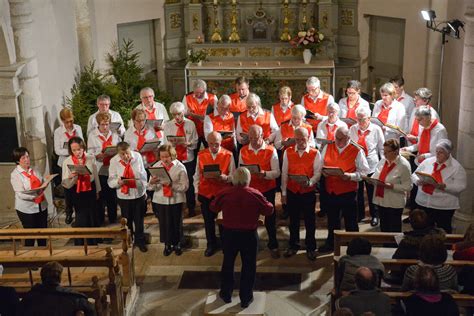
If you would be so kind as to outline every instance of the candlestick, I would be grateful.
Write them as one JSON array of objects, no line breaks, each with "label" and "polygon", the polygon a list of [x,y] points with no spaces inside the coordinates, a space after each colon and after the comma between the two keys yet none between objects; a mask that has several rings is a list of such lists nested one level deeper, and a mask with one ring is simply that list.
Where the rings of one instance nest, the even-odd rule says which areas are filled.
[{"label": "candlestick", "polygon": [[219,4],[218,3],[217,0],[214,0],[213,3],[215,5]]}]

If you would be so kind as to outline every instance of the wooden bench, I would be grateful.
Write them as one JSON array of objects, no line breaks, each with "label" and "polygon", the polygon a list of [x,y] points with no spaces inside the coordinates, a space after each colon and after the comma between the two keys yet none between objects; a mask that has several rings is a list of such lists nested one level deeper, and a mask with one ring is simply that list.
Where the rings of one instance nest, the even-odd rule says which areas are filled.
[{"label": "wooden bench", "polygon": [[[459,307],[474,307],[474,297],[473,295],[454,293],[451,295]],[[398,292],[384,291],[384,293],[388,295],[390,298],[393,304],[397,302],[400,299],[406,298],[412,294],[414,293],[412,292]]]},{"label": "wooden bench", "polygon": [[[102,256],[72,256],[38,257],[18,256],[0,257],[1,264],[8,270],[8,268],[16,269],[27,268],[27,272],[7,273],[3,274],[0,278],[0,285],[14,287],[21,297],[27,293],[35,283],[39,283],[40,279],[39,274],[39,270],[33,271],[31,270],[40,268],[49,261],[53,260],[58,262],[66,268],[66,276],[63,271],[62,281],[62,285],[84,294],[90,298],[94,299],[95,308],[98,315],[118,315],[120,316],[125,315],[125,311],[123,299],[120,269],[117,259],[113,256],[113,251],[110,247],[102,251]],[[88,282],[84,280],[83,268],[95,268],[93,276],[88,278]]]}]

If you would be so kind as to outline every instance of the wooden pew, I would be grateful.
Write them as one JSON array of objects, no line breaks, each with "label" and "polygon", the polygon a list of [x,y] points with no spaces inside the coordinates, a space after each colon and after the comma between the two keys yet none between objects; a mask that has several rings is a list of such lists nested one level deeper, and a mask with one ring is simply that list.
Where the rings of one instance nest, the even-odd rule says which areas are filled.
[{"label": "wooden pew", "polygon": [[[102,256],[66,256],[44,257],[14,256],[4,257],[0,256],[0,261],[5,268],[28,268],[28,273],[6,273],[0,277],[0,284],[6,286],[13,286],[21,296],[27,293],[34,284],[39,282],[38,274],[34,278],[32,270],[40,268],[46,263],[53,260],[58,262],[66,268],[67,275],[63,272],[62,281],[67,277],[66,285],[76,291],[83,293],[89,297],[94,299],[95,308],[98,315],[108,315],[110,310],[111,315],[125,315],[125,311],[123,299],[120,268],[116,257],[114,257],[112,248],[109,247],[102,251]],[[101,271],[96,270],[93,277],[88,279],[91,283],[84,279],[83,269],[76,271],[78,275],[77,279],[72,275],[75,273],[70,268],[106,268]],[[110,304],[108,303],[107,296],[110,298]],[[75,284],[76,279],[81,281]],[[83,283],[89,283],[89,286]],[[103,283],[105,278],[105,284],[100,284]]]},{"label": "wooden pew", "polygon": [[[357,237],[361,237],[365,238],[370,241],[372,245],[377,244],[386,244],[395,243],[395,235],[400,235],[400,233],[374,232],[348,232],[340,230],[334,230],[334,256],[341,256],[341,247],[346,245],[353,239]],[[462,241],[464,236],[459,234],[447,234],[445,244],[453,244],[457,242]]]},{"label": "wooden pew", "polygon": [[[451,294],[458,306],[463,307],[474,307],[474,297],[473,295],[454,293],[452,294]],[[402,299],[407,297],[411,295],[413,293],[411,292],[398,292],[384,291],[384,293],[388,295],[391,299],[393,305],[395,303],[400,299]]]}]

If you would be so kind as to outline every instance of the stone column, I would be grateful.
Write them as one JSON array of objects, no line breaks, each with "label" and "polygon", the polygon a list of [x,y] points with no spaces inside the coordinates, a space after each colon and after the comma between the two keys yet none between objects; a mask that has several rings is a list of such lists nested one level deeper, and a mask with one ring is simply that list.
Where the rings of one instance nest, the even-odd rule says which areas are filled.
[{"label": "stone column", "polygon": [[89,64],[93,59],[93,48],[91,30],[91,23],[90,19],[88,1],[86,0],[75,0],[76,31],[78,40],[79,56],[79,60],[81,69]]},{"label": "stone column", "polygon": [[472,100],[474,100],[474,4],[470,1],[466,1],[466,11],[464,17],[465,24],[463,61],[461,85],[458,139],[458,143],[457,158],[466,170],[467,174],[468,187],[461,195],[461,206],[460,210],[456,211],[454,217],[455,233],[463,233],[469,224],[474,223],[474,211],[473,207],[474,197],[472,193],[474,189],[474,115],[474,105]]}]

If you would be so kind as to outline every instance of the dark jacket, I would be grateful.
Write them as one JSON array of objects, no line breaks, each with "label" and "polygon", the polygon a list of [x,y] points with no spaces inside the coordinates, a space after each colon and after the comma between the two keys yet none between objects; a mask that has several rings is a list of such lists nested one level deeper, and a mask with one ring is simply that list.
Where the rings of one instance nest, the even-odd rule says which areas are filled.
[{"label": "dark jacket", "polygon": [[450,294],[446,293],[429,294],[415,293],[404,299],[402,304],[405,310],[405,315],[410,316],[428,315],[433,316],[459,316],[459,311],[456,303]]},{"label": "dark jacket", "polygon": [[3,316],[15,316],[17,308],[19,301],[15,288],[9,287],[0,286],[0,315]]},{"label": "dark jacket", "polygon": [[432,227],[428,227],[423,229],[415,230],[404,232],[404,236],[393,256],[393,259],[419,259],[419,249],[422,239],[427,235],[433,234],[439,235],[445,238],[445,234],[444,230],[438,228]]},{"label": "dark jacket", "polygon": [[366,312],[371,312],[378,316],[382,316],[391,315],[391,311],[390,298],[386,294],[382,292],[378,289],[372,290],[355,290],[350,293],[350,295],[342,297],[336,302],[336,309],[344,308],[344,307],[348,308],[352,311],[354,315],[359,316]]},{"label": "dark jacket", "polygon": [[25,315],[32,316],[74,316],[77,311],[83,311],[86,316],[95,316],[96,314],[94,307],[88,301],[86,296],[82,294],[60,286],[48,286],[40,284],[36,284],[32,288],[24,297],[19,306],[17,315],[21,316]]}]

